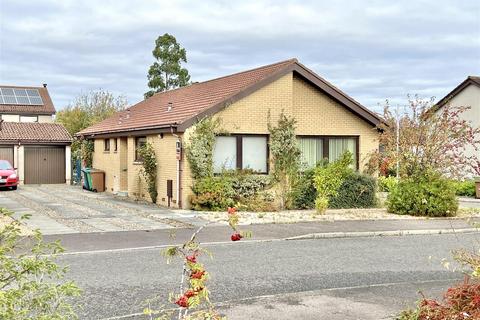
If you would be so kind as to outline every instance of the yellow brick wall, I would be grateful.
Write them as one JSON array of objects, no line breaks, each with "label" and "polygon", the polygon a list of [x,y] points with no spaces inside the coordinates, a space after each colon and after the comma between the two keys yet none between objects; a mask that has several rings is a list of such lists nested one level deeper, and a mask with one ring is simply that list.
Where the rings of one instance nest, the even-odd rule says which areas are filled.
[{"label": "yellow brick wall", "polygon": [[297,135],[332,135],[359,136],[360,169],[362,170],[366,162],[365,156],[372,151],[378,149],[378,134],[374,127],[349,111],[344,107],[303,80],[295,77],[293,83],[293,110],[293,114],[297,122]]},{"label": "yellow brick wall", "polygon": [[293,105],[292,92],[293,88],[292,73],[289,73],[276,81],[264,87],[259,90],[227,107],[215,116],[221,119],[222,126],[230,133],[245,133],[268,134],[268,115],[270,110],[272,122],[275,122],[283,109],[286,115],[292,115],[292,103]]},{"label": "yellow brick wall", "polygon": [[117,192],[119,187],[120,171],[120,159],[117,152],[116,154],[113,150],[113,139],[110,139],[110,151],[104,151],[104,139],[94,139],[93,168],[98,169],[105,171],[105,185],[106,191],[111,192]]}]

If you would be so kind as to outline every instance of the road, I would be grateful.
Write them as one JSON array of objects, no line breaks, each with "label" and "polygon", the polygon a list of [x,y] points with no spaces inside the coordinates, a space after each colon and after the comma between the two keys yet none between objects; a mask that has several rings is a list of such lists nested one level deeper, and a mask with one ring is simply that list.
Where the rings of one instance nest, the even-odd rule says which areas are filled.
[{"label": "road", "polygon": [[[203,260],[211,275],[211,299],[215,302],[224,302],[222,309],[232,319],[269,319],[276,309],[282,315],[277,319],[338,319],[332,314],[340,315],[339,319],[351,319],[342,312],[354,319],[374,319],[387,318],[417,300],[419,289],[436,296],[453,281],[462,279],[462,275],[445,269],[439,260],[450,257],[450,250],[462,247],[472,248],[480,238],[480,234],[444,235],[330,239],[287,241],[248,242],[211,244],[207,246],[214,256],[211,260],[205,256]],[[79,312],[81,319],[100,319],[139,313],[145,306],[143,302],[158,295],[165,302],[169,292],[177,288],[180,277],[180,262],[167,265],[157,249],[140,249],[122,251],[104,251],[66,255],[59,258],[61,264],[70,266],[68,277],[75,280],[84,290],[84,296],[79,303],[84,307]],[[306,308],[300,317],[294,314],[299,306]],[[338,308],[351,307],[339,313]],[[140,319],[144,318],[132,316],[125,319]],[[270,297],[254,298],[266,295],[275,295]]]}]

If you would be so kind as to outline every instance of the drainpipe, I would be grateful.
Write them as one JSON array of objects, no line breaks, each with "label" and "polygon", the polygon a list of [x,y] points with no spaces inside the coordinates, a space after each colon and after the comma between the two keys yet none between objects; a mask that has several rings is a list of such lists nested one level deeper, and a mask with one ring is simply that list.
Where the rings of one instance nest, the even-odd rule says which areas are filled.
[{"label": "drainpipe", "polygon": [[[176,174],[177,183],[176,184],[176,202],[178,207],[181,208],[180,195],[180,190],[181,180],[180,169],[181,155],[180,153],[180,157],[177,157]],[[177,142],[180,142],[181,144],[181,140],[180,137],[176,134],[175,134],[173,130],[173,126],[170,126],[171,135],[177,138]]]}]

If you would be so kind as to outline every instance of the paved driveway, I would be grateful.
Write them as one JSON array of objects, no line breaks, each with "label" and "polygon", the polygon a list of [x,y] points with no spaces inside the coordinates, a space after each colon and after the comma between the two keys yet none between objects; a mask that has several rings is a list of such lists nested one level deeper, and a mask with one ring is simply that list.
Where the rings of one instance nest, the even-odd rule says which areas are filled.
[{"label": "paved driveway", "polygon": [[197,217],[195,213],[191,212],[169,210],[150,204],[131,201],[103,193],[95,193],[83,190],[79,187],[64,185],[25,185],[14,191],[0,191],[0,207],[4,207],[13,211],[17,217],[24,214],[30,214],[31,218],[27,221],[27,225],[33,229],[38,228],[44,234],[54,234],[100,232],[142,230],[150,230],[191,227],[205,223],[202,219]]}]

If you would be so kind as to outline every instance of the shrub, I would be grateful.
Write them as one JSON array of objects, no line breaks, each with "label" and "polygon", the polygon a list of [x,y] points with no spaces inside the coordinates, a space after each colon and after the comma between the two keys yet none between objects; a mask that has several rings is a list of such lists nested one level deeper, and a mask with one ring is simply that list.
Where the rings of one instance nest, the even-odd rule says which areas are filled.
[{"label": "shrub", "polygon": [[233,189],[231,180],[223,176],[215,176],[213,177],[207,177],[196,180],[192,188],[194,194],[190,199],[193,210],[207,210],[220,211],[234,205],[234,199],[235,193]]},{"label": "shrub", "polygon": [[339,188],[337,194],[329,199],[329,208],[370,208],[375,206],[377,202],[376,199],[376,183],[374,178],[370,176],[360,174],[356,172],[349,175],[343,182]]},{"label": "shrub", "polygon": [[[15,220],[5,226],[0,227],[0,319],[9,320],[24,320],[28,319],[37,320],[55,319],[59,320],[68,319],[78,319],[70,303],[71,299],[80,295],[80,290],[73,282],[64,280],[67,269],[56,264],[55,259],[57,254],[63,252],[63,248],[57,242],[51,243],[44,243],[41,235],[38,231],[29,239],[30,249],[25,248],[25,238],[21,235],[20,222]],[[0,220],[9,221],[12,213],[0,207]]]},{"label": "shrub", "polygon": [[384,192],[389,192],[393,190],[398,184],[398,181],[396,177],[392,176],[380,176],[377,181],[378,181],[378,187],[379,191]]},{"label": "shrub", "polygon": [[315,168],[311,168],[304,171],[300,176],[292,191],[292,204],[293,208],[300,209],[313,209],[315,206],[315,200],[317,197],[317,192],[315,188],[314,183]]},{"label": "shrub", "polygon": [[397,187],[390,192],[387,201],[388,211],[397,214],[404,214],[437,217],[454,216],[458,208],[458,201],[455,195],[455,186],[448,180],[435,173],[427,173],[423,175],[411,177],[400,181]]},{"label": "shrub", "polygon": [[456,195],[459,196],[474,197],[476,193],[475,182],[476,181],[470,180],[466,180],[462,181],[453,181],[456,191]]},{"label": "shrub", "polygon": [[142,173],[146,180],[148,192],[153,203],[156,203],[158,194],[157,185],[157,162],[155,152],[152,144],[148,142],[139,149],[139,153],[142,159]]},{"label": "shrub", "polygon": [[353,162],[353,158],[351,153],[347,151],[343,154],[341,158],[333,162],[326,165],[319,166],[315,169],[314,184],[317,191],[317,197],[315,201],[315,206],[318,212],[324,213],[329,204],[329,198],[336,196],[339,188],[347,176],[351,174],[354,171],[349,167]]},{"label": "shrub", "polygon": [[423,298],[419,303],[416,310],[408,310],[401,313],[397,319],[398,320],[441,320],[472,319],[480,319],[480,282],[477,281],[472,283],[465,279],[464,283],[448,289],[444,296],[443,302],[439,302],[435,300]]},{"label": "shrub", "polygon": [[254,174],[249,170],[232,170],[225,171],[216,176],[202,178],[195,181],[192,190],[194,194],[190,200],[194,210],[201,210],[224,211],[227,207],[235,205],[240,206],[245,210],[253,210],[254,207],[259,208],[263,207],[262,211],[270,211],[273,205],[273,199],[270,197],[260,197],[259,195],[271,182],[270,176]]}]

